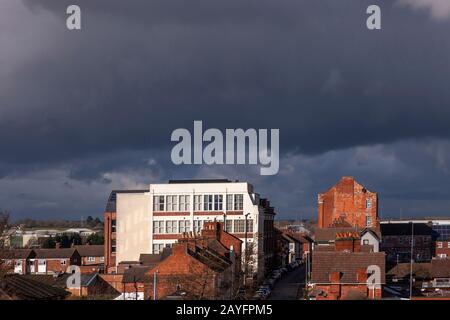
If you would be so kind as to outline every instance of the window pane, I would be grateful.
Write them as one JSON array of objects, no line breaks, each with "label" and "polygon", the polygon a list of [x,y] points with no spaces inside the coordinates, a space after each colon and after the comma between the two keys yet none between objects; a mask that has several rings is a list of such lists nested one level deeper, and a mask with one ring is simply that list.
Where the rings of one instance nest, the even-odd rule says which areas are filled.
[{"label": "window pane", "polygon": [[204,209],[203,206],[203,196],[199,195],[196,195],[194,198],[194,210],[197,211],[202,211]]},{"label": "window pane", "polygon": [[234,220],[234,232],[237,233],[241,233],[245,232],[245,220]]},{"label": "window pane", "polygon": [[190,211],[190,196],[188,195],[186,196],[185,197],[185,209],[186,211]]},{"label": "window pane", "polygon": [[221,195],[214,195],[214,210],[218,211],[221,210],[222,210],[223,206],[223,196]]},{"label": "window pane", "polygon": [[230,194],[226,196],[227,200],[227,205],[226,209],[230,211],[233,210],[233,196],[234,195]]},{"label": "window pane", "polygon": [[213,210],[213,196],[211,195],[204,195],[204,209],[205,211],[209,211]]},{"label": "window pane", "polygon": [[234,195],[234,210],[243,210],[243,195],[241,194],[238,194]]},{"label": "window pane", "polygon": [[232,229],[232,225],[233,221],[231,220],[226,220],[225,231],[230,233],[233,232]]},{"label": "window pane", "polygon": [[247,231],[249,232],[253,232],[253,219],[247,219]]}]

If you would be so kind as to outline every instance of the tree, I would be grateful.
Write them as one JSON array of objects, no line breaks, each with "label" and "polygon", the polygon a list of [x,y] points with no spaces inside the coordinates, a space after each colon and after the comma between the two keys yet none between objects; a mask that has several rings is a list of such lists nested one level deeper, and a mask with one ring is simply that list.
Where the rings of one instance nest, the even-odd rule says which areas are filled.
[{"label": "tree", "polygon": [[7,232],[10,226],[9,225],[9,214],[8,212],[0,211],[0,249],[3,249],[7,240],[8,236],[7,237]]},{"label": "tree", "polygon": [[99,233],[94,233],[90,235],[89,235],[86,240],[88,244],[93,245],[103,245],[104,243],[104,238],[103,234]]},{"label": "tree", "polygon": [[55,248],[56,246],[56,242],[54,238],[52,237],[47,237],[49,238],[44,238],[41,244],[41,247],[44,248]]},{"label": "tree", "polygon": [[[0,215],[0,251],[4,249],[8,237],[7,232],[8,231],[10,226],[9,223],[9,213],[1,210]],[[7,272],[8,272],[11,267],[12,266],[6,265],[0,258],[0,279],[2,279]]]}]

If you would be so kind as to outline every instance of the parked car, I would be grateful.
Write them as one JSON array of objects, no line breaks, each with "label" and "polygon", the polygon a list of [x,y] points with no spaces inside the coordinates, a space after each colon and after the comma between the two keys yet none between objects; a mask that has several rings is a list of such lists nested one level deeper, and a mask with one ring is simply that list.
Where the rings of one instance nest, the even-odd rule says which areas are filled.
[{"label": "parked car", "polygon": [[272,277],[278,278],[281,277],[281,272],[277,271],[273,271],[272,273]]},{"label": "parked car", "polygon": [[261,300],[263,297],[261,294],[257,292],[258,293],[256,293],[253,295],[252,300]]},{"label": "parked car", "polygon": [[266,279],[265,281],[264,279],[263,285],[267,285],[270,289],[273,289],[274,283],[275,285],[275,280],[273,279]]},{"label": "parked car", "polygon": [[271,291],[269,287],[265,286],[261,286],[257,291],[257,294],[261,296],[262,299],[266,299],[270,295]]}]

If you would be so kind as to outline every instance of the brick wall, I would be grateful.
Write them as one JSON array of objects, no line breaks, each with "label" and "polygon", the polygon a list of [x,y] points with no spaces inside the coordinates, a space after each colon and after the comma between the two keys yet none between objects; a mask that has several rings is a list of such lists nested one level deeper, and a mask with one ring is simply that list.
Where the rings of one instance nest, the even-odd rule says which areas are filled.
[{"label": "brick wall", "polygon": [[366,189],[351,177],[343,177],[337,184],[324,193],[318,195],[318,228],[325,228],[332,227],[335,220],[342,219],[349,224],[353,226],[357,226],[362,228],[366,227],[366,216],[370,216],[372,222],[371,227],[377,226],[377,194]]},{"label": "brick wall", "polygon": [[116,212],[105,212],[104,215],[104,254],[105,272],[108,273],[115,271],[116,259],[115,252],[112,252],[112,243],[116,238],[116,234],[113,230],[112,226],[112,222],[116,220]]}]

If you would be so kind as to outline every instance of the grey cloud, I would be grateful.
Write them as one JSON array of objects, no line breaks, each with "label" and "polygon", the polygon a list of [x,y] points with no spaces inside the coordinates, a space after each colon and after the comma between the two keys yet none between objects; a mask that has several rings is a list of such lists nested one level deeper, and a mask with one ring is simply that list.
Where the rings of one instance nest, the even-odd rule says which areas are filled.
[{"label": "grey cloud", "polygon": [[[23,192],[31,195],[44,177],[35,174],[57,170],[60,174],[48,181],[48,192],[39,190],[36,201],[60,203],[60,208],[45,208],[54,215],[77,196],[86,197],[79,189],[93,195],[80,208],[99,210],[103,205],[106,191],[116,185],[139,185],[169,178],[213,177],[220,175],[252,180],[275,199],[284,214],[294,210],[311,213],[315,204],[310,198],[320,187],[334,183],[340,174],[355,173],[385,193],[391,204],[413,195],[425,198],[427,194],[444,200],[446,193],[435,189],[448,181],[448,175],[435,173],[448,171],[445,141],[449,140],[450,64],[449,20],[437,22],[389,1],[379,1],[383,11],[383,30],[372,33],[365,28],[365,8],[374,1],[331,1],[250,0],[212,1],[201,0],[115,1],[77,1],[83,11],[83,31],[71,33],[65,29],[65,9],[70,1],[8,0],[2,2],[0,13],[0,82],[0,188],[10,195]],[[205,127],[230,128],[280,128],[282,160],[280,175],[268,180],[254,174],[257,168],[247,167],[214,168],[176,167],[170,164],[170,132],[181,127],[192,129],[193,120],[203,120]],[[0,206],[17,206],[19,212],[34,211],[35,203],[23,204],[4,198]],[[68,192],[72,195],[66,200],[54,199],[53,188],[61,198]],[[415,204],[416,212],[427,207],[426,203]],[[280,193],[286,188],[293,191],[289,194]],[[25,184],[24,179],[33,180],[31,185]],[[422,170],[432,175],[420,175]]]}]

